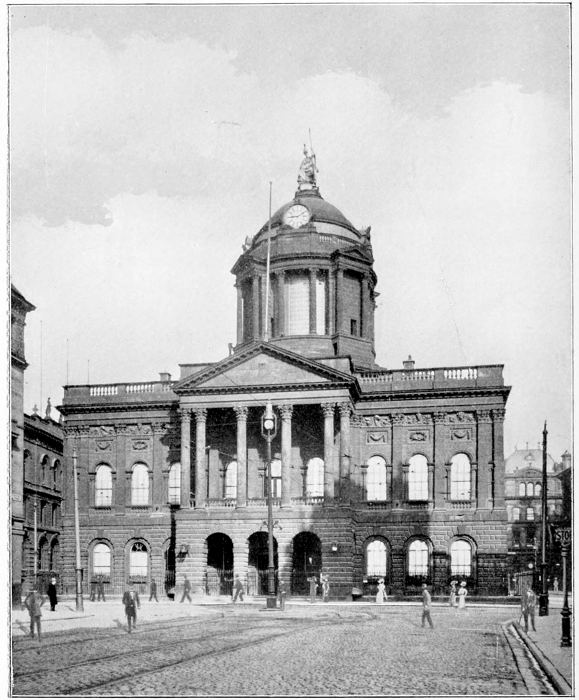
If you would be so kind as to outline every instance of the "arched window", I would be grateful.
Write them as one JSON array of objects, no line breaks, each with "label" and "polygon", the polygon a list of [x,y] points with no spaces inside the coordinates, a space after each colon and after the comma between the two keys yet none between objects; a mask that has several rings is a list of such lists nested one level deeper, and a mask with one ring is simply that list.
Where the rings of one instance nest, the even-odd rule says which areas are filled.
[{"label": "arched window", "polygon": [[512,511],[512,518],[514,521],[518,521],[520,518],[520,508],[516,507],[514,507]]},{"label": "arched window", "polygon": [[170,468],[168,479],[168,502],[171,504],[179,504],[181,495],[181,467],[180,463],[173,463]]},{"label": "arched window", "polygon": [[148,552],[146,547],[142,542],[137,542],[132,545],[130,552],[129,571],[131,577],[146,577],[148,572]]},{"label": "arched window", "polygon": [[313,458],[308,461],[306,479],[306,497],[324,497],[324,461],[320,458]]},{"label": "arched window", "polygon": [[29,482],[33,481],[31,453],[27,450],[24,450],[23,456],[24,464],[24,480]]},{"label": "arched window", "polygon": [[147,465],[140,463],[134,465],[132,474],[131,485],[131,504],[134,506],[141,506],[149,504],[149,474]]},{"label": "arched window", "polygon": [[110,547],[106,544],[101,542],[95,545],[93,549],[92,562],[93,560],[93,576],[103,576],[110,577],[111,571],[111,552]]},{"label": "arched window", "polygon": [[530,507],[526,509],[526,519],[530,521],[534,520],[535,518],[535,513],[533,508],[531,507]]},{"label": "arched window", "polygon": [[462,501],[470,501],[471,497],[471,464],[467,455],[463,453],[459,453],[453,457],[451,461],[450,478],[450,494],[451,500]]},{"label": "arched window", "polygon": [[428,576],[428,571],[429,556],[428,545],[423,540],[413,540],[408,547],[408,574],[411,576]]},{"label": "arched window", "polygon": [[52,472],[52,484],[55,489],[60,485],[59,482],[60,462],[57,458],[53,463]]},{"label": "arched window", "polygon": [[40,472],[40,483],[44,484],[45,483],[46,483],[47,476],[47,472],[49,465],[49,460],[48,455],[45,455],[42,459],[40,467],[41,467]]},{"label": "arched window", "polygon": [[227,499],[237,499],[237,470],[238,466],[236,461],[231,461],[227,466],[225,474],[225,484],[224,497]]},{"label": "arched window", "polygon": [[366,572],[367,576],[386,576],[387,570],[387,551],[386,544],[381,540],[376,539],[368,543],[366,549]]},{"label": "arched window", "polygon": [[51,520],[51,524],[54,528],[58,525],[58,505],[53,503],[52,507]]},{"label": "arched window", "polygon": [[111,467],[105,464],[101,464],[96,468],[95,483],[95,507],[110,507],[112,504],[112,471]]},{"label": "arched window", "polygon": [[410,460],[408,472],[408,500],[413,501],[428,501],[428,467],[426,458],[422,455],[414,455]]},{"label": "arched window", "polygon": [[532,482],[528,482],[526,488],[526,495],[532,497],[534,493],[534,486]]},{"label": "arched window", "polygon": [[472,567],[472,549],[470,543],[465,540],[457,540],[452,543],[450,550],[451,560],[451,575],[456,576],[462,576],[466,577],[471,575]]},{"label": "arched window", "polygon": [[309,293],[310,289],[309,272],[286,273],[284,290],[285,295],[286,313],[286,326],[288,335],[307,335],[310,331],[309,309],[310,303]]},{"label": "arched window", "polygon": [[524,497],[526,493],[526,490],[525,483],[521,482],[520,484],[519,482],[519,497]]},{"label": "arched window", "polygon": [[47,505],[45,502],[41,502],[40,509],[40,523],[45,525],[48,524],[47,521]]},{"label": "arched window", "polygon": [[379,456],[373,456],[368,461],[366,487],[366,499],[369,501],[387,501],[386,463],[383,457]]},{"label": "arched window", "polygon": [[536,483],[534,487],[534,496],[536,497],[540,497],[541,495],[541,485],[540,483]]}]

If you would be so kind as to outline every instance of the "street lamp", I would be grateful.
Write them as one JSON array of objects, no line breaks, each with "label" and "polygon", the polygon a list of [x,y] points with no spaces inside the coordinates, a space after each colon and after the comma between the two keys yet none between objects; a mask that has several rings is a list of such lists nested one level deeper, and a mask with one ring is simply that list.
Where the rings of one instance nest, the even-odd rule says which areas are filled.
[{"label": "street lamp", "polygon": [[271,443],[277,433],[277,418],[273,410],[272,404],[268,400],[261,422],[261,432],[267,443],[267,496],[268,518],[267,522],[268,530],[268,592],[266,603],[266,608],[276,608],[274,555],[273,538],[272,488],[271,473],[271,464],[272,460],[271,451]]},{"label": "street lamp", "polygon": [[76,449],[73,448],[72,456],[73,466],[74,498],[74,512],[75,534],[76,566],[76,611],[83,611],[82,576],[80,544],[79,514],[77,472],[77,458]]},{"label": "street lamp", "polygon": [[549,612],[549,603],[547,573],[546,550],[547,524],[547,491],[548,487],[547,476],[547,430],[545,421],[543,433],[542,475],[542,488],[541,493],[542,497],[541,504],[541,590],[539,596],[539,616],[548,616]]},{"label": "street lamp", "polygon": [[556,529],[555,535],[561,545],[561,550],[563,565],[563,595],[564,593],[563,606],[561,612],[561,618],[562,633],[560,647],[572,647],[571,628],[571,614],[568,603],[567,566],[567,559],[571,544],[571,528],[567,527],[561,527]]}]

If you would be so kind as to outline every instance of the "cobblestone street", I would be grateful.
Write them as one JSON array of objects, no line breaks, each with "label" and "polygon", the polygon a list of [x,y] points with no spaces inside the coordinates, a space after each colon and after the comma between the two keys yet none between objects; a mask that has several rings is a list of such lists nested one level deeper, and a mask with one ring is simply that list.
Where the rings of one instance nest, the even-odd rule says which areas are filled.
[{"label": "cobblestone street", "polygon": [[508,642],[500,624],[514,617],[511,609],[473,608],[461,614],[443,607],[433,609],[434,630],[421,628],[419,606],[346,608],[331,606],[292,606],[285,612],[263,610],[256,606],[223,607],[202,618],[186,618],[142,624],[134,634],[128,635],[120,619],[115,629],[80,629],[46,636],[42,643],[23,637],[13,639],[14,695],[253,695],[282,694],[294,695],[493,694],[505,695],[546,694],[552,692],[511,634]]}]

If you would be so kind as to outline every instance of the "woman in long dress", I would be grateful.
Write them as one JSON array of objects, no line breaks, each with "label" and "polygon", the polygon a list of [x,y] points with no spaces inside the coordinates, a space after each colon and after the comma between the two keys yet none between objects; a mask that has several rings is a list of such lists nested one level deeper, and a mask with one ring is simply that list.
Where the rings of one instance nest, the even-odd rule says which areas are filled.
[{"label": "woman in long dress", "polygon": [[379,579],[379,582],[377,588],[376,599],[376,603],[380,604],[384,603],[387,599],[386,591],[384,581],[383,579]]},{"label": "woman in long dress", "polygon": [[461,610],[465,609],[466,605],[467,590],[466,586],[466,582],[461,582],[460,587],[457,594],[458,596],[458,609]]},{"label": "woman in long dress", "polygon": [[450,589],[449,606],[452,607],[456,607],[457,605],[457,581],[453,579],[450,583]]}]

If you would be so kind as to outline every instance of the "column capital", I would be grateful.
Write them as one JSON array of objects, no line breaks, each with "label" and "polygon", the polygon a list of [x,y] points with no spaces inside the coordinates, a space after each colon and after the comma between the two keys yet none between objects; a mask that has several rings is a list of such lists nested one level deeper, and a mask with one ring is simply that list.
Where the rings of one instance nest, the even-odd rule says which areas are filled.
[{"label": "column capital", "polygon": [[481,410],[476,412],[476,416],[478,424],[485,423],[491,423],[491,411],[487,410]]},{"label": "column capital", "polygon": [[168,426],[165,422],[155,421],[152,424],[152,429],[153,433],[158,433],[158,434],[166,432]]},{"label": "column capital", "polygon": [[356,413],[353,413],[351,417],[351,425],[354,427],[358,428],[363,426],[363,420],[362,416]]},{"label": "column capital", "polygon": [[191,419],[192,409],[188,407],[181,407],[178,409],[178,413],[182,421],[183,420],[189,420]]},{"label": "column capital", "polygon": [[398,426],[403,425],[405,425],[406,421],[406,417],[405,414],[401,413],[395,413],[393,414],[392,415],[392,420],[393,424]]},{"label": "column capital", "polygon": [[248,412],[248,407],[246,406],[241,405],[238,405],[234,406],[234,410],[238,422],[245,421],[247,420]]},{"label": "column capital", "polygon": [[293,405],[287,404],[281,404],[276,407],[280,414],[283,422],[290,421],[292,417],[293,411]]},{"label": "column capital", "polygon": [[493,420],[495,422],[503,422],[505,418],[505,409],[495,409],[491,411]]},{"label": "column capital", "polygon": [[446,415],[448,415],[444,412],[437,412],[433,413],[433,421],[435,425],[437,425],[444,424],[446,420]]},{"label": "column capital", "polygon": [[204,423],[206,422],[207,414],[207,409],[205,408],[197,408],[192,410],[196,418],[197,423]]},{"label": "column capital", "polygon": [[74,438],[78,437],[79,433],[79,428],[76,426],[67,426],[65,425],[63,429],[64,434],[66,438]]},{"label": "column capital", "polygon": [[322,414],[323,412],[324,417],[332,417],[334,416],[336,404],[331,402],[321,403]]},{"label": "column capital", "polygon": [[339,409],[340,417],[345,417],[349,418],[352,413],[352,407],[350,403],[351,402],[342,402],[337,404]]}]

